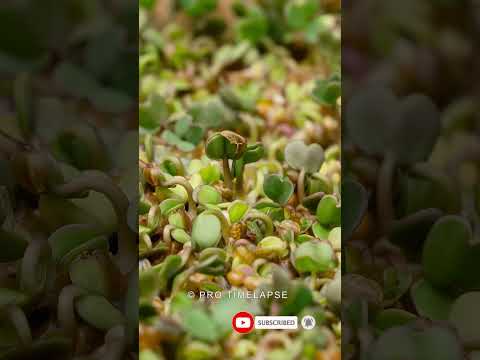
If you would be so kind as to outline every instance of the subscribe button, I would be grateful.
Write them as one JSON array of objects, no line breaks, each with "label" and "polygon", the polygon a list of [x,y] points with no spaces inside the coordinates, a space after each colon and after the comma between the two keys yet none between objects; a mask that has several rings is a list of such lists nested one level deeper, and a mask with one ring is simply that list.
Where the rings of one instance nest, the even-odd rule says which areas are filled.
[{"label": "subscribe button", "polygon": [[298,328],[298,318],[295,316],[255,316],[255,329],[271,329],[286,330],[290,330],[290,329],[294,330]]},{"label": "subscribe button", "polygon": [[246,312],[240,312],[235,315],[232,319],[232,325],[233,329],[240,333],[247,333],[253,330],[253,328],[258,329],[292,330],[298,329],[298,318],[295,316],[259,316],[253,317],[250,313]]}]

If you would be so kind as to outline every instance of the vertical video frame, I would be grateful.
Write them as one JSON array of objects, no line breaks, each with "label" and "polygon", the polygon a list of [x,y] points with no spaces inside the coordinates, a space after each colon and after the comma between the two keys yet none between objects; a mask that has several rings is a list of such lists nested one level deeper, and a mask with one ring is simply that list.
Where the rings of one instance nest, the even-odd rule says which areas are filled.
[{"label": "vertical video frame", "polygon": [[237,1],[225,0],[140,0],[139,5],[139,198],[138,215],[139,237],[139,356],[141,360],[195,359],[340,360],[341,244],[341,145],[340,0],[292,0]]}]

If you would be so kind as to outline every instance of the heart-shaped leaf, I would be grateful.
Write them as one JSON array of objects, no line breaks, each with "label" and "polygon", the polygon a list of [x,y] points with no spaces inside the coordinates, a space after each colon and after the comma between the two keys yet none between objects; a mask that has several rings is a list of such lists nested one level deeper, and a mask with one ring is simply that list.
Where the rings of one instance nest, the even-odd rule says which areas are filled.
[{"label": "heart-shaped leaf", "polygon": [[383,154],[385,150],[389,148],[390,136],[390,130],[394,123],[399,118],[399,114],[393,110],[397,108],[397,100],[391,91],[387,90],[386,88],[372,87],[361,92],[353,96],[347,104],[346,113],[346,126],[347,136],[359,147],[368,154],[375,155],[379,155]]},{"label": "heart-shaped leaf", "polygon": [[317,208],[316,214],[317,220],[318,218],[319,223],[325,226],[330,226],[335,227],[340,225],[341,219],[341,209],[339,205],[335,196],[331,195],[325,195],[320,201]]},{"label": "heart-shaped leaf", "polygon": [[430,155],[440,131],[440,117],[437,109],[430,99],[422,95],[413,94],[400,101],[395,96],[390,89],[379,87],[373,87],[352,97],[347,107],[346,114],[346,127],[348,136],[352,139],[355,144],[368,154],[375,155],[382,155],[389,151],[393,153],[397,161],[408,164],[423,161]]},{"label": "heart-shaped leaf", "polygon": [[276,174],[272,174],[267,177],[264,182],[263,187],[265,193],[269,198],[278,203],[282,205],[286,204],[293,193],[294,187],[288,177],[282,177]]},{"label": "heart-shaped leaf", "polygon": [[304,169],[308,173],[313,173],[317,172],[320,168],[324,160],[324,152],[322,147],[318,144],[313,144],[307,145],[302,141],[298,140],[289,143],[285,149],[285,159],[290,166],[298,170]]}]

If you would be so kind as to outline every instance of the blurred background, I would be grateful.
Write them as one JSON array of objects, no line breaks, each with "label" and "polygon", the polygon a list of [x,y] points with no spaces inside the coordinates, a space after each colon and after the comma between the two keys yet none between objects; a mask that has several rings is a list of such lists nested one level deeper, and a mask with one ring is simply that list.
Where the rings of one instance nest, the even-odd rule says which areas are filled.
[{"label": "blurred background", "polygon": [[476,1],[371,1],[343,1],[342,52],[343,94],[345,98],[342,169],[344,173],[344,200],[350,211],[343,211],[344,237],[344,276],[342,282],[342,356],[346,359],[466,359],[478,359],[478,276],[478,246],[480,230],[479,165],[480,144],[479,91],[477,79],[480,70],[478,58],[480,22],[480,9]]},{"label": "blurred background", "polygon": [[138,174],[137,169],[138,133],[137,102],[138,86],[137,43],[138,5],[136,1],[1,1],[0,9],[0,254],[0,359],[137,359],[138,288],[136,219]]}]

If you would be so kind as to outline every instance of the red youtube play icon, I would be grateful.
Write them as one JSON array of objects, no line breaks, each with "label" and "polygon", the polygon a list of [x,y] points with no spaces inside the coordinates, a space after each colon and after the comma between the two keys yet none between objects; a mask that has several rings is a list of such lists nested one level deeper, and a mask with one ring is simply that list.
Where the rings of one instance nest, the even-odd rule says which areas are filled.
[{"label": "red youtube play icon", "polygon": [[250,313],[246,312],[238,312],[232,319],[232,325],[233,329],[239,333],[249,333],[254,327],[254,318]]}]

